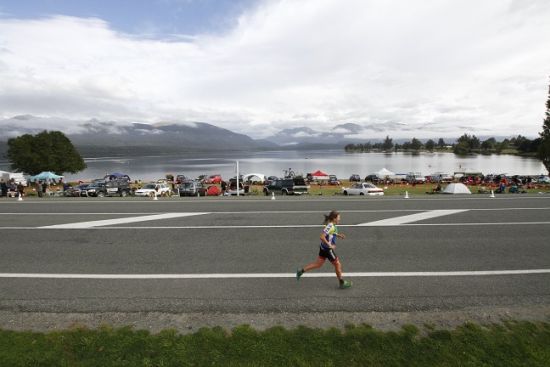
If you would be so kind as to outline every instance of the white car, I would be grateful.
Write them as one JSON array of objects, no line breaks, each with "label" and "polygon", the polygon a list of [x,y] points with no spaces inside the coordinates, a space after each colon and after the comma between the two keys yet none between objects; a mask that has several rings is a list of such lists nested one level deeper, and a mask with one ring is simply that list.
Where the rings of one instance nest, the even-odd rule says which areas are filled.
[{"label": "white car", "polygon": [[162,183],[148,183],[140,189],[135,192],[135,196],[144,196],[142,197],[148,196],[150,197],[155,196],[155,191],[157,196],[170,196],[171,194],[171,189],[166,184]]},{"label": "white car", "polygon": [[379,188],[373,184],[368,182],[363,182],[361,183],[357,183],[352,185],[351,187],[347,188],[346,187],[342,188],[342,193],[345,195],[368,195],[372,196],[379,195],[384,195],[383,189]]}]

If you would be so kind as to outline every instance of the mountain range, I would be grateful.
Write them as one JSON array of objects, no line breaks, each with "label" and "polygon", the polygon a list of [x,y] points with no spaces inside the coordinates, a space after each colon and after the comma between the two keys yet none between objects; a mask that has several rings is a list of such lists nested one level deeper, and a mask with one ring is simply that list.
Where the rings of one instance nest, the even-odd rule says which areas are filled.
[{"label": "mountain range", "polygon": [[[264,139],[254,139],[242,133],[238,133],[203,122],[163,122],[151,124],[142,122],[124,123],[94,119],[86,120],[75,120],[51,117],[40,117],[29,115],[22,115],[0,120],[0,154],[4,155],[7,148],[6,142],[9,138],[25,134],[35,134],[44,130],[59,130],[66,134],[81,153],[88,157],[109,155],[148,154],[161,154],[191,151],[224,151],[325,149],[330,148],[342,149],[347,144],[355,144],[381,140],[367,138],[371,133],[379,135],[385,131],[407,130],[411,128],[399,122],[388,122],[372,125],[349,123],[335,125],[329,129],[318,130],[302,126],[284,129]],[[395,143],[411,139],[394,139]]]}]

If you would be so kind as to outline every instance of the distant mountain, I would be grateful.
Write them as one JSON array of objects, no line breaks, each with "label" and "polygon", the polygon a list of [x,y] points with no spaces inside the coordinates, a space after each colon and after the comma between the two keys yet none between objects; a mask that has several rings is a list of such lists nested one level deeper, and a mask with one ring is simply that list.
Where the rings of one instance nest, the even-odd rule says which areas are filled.
[{"label": "distant mountain", "polygon": [[364,141],[364,139],[352,136],[365,132],[365,127],[361,125],[353,123],[336,125],[329,129],[317,130],[307,127],[299,127],[283,129],[276,134],[265,139],[282,146],[287,146],[304,147],[314,145],[339,145]]},{"label": "distant mountain", "polygon": [[237,133],[204,122],[180,123],[167,122],[152,124],[140,123],[122,124],[109,121],[100,121],[95,119],[87,121],[78,121],[56,118],[45,118],[23,115],[0,121],[0,141],[5,141],[9,138],[27,133],[35,134],[45,129],[62,131],[66,134],[81,153],[86,156],[108,155],[153,154],[172,153],[189,151],[242,150],[257,150],[277,148],[277,144],[264,140],[255,140],[246,135]]}]

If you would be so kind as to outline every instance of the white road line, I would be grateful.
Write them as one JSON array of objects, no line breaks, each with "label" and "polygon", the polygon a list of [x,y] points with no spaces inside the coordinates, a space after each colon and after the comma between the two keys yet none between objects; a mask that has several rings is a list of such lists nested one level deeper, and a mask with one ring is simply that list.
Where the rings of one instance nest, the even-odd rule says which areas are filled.
[{"label": "white road line", "polygon": [[[86,274],[26,273],[0,273],[0,278],[28,278],[51,279],[248,279],[271,278],[295,278],[296,273],[224,273],[202,274]],[[550,269],[528,269],[526,270],[505,270],[483,271],[451,271],[445,272],[441,271],[433,272],[352,272],[344,273],[346,277],[437,277],[462,276],[487,276],[518,275],[541,274],[550,274]],[[335,276],[333,272],[327,273],[320,273],[312,272],[304,274],[304,277],[324,278]]]},{"label": "white road line", "polygon": [[397,217],[359,224],[357,226],[397,226],[412,222],[444,216],[464,212],[468,210],[462,209],[458,209],[456,210],[432,210],[420,213]]},{"label": "white road line", "polygon": [[[56,227],[52,226],[38,227],[12,226],[0,226],[0,230],[49,230],[53,229],[70,230],[80,229],[101,230],[155,230],[178,229],[186,230],[191,229],[268,229],[272,228],[276,229],[283,228],[322,228],[324,225],[315,224],[305,225],[249,225],[205,226],[124,226],[98,227],[85,227],[81,228],[73,227]],[[537,222],[489,222],[481,223],[477,222],[467,223],[419,223],[401,224],[402,227],[442,226],[497,226],[530,225],[550,225],[550,221],[539,221]],[[364,228],[369,226],[354,224],[345,224],[338,227],[349,227]],[[387,224],[382,227],[389,227]]]},{"label": "white road line", "polygon": [[39,228],[58,229],[85,229],[95,227],[138,222],[151,221],[157,220],[191,216],[207,214],[208,213],[167,213],[163,214],[151,215],[144,216],[113,219],[93,221],[73,223],[54,225],[44,226]]}]

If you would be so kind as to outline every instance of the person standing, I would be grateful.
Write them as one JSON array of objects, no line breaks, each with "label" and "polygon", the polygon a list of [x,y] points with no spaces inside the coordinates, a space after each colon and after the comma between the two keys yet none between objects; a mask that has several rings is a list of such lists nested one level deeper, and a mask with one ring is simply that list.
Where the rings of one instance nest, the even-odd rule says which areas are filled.
[{"label": "person standing", "polygon": [[0,196],[2,197],[6,196],[7,198],[7,194],[8,188],[6,183],[3,178],[2,180],[1,178],[0,185],[0,192],[1,190]]},{"label": "person standing", "polygon": [[345,235],[338,232],[337,226],[340,222],[341,218],[339,212],[333,210],[327,215],[325,215],[325,220],[324,222],[325,226],[320,236],[321,243],[320,244],[319,254],[316,261],[307,265],[301,269],[297,270],[296,275],[298,281],[304,273],[321,267],[327,259],[331,262],[334,267],[337,279],[338,279],[340,288],[345,289],[351,287],[352,281],[344,280],[342,274],[342,267],[339,258],[334,251],[336,244],[336,238],[345,239]]},{"label": "person standing", "polygon": [[40,199],[43,195],[42,189],[42,185],[40,181],[36,181],[36,191],[39,198],[40,196]]}]

